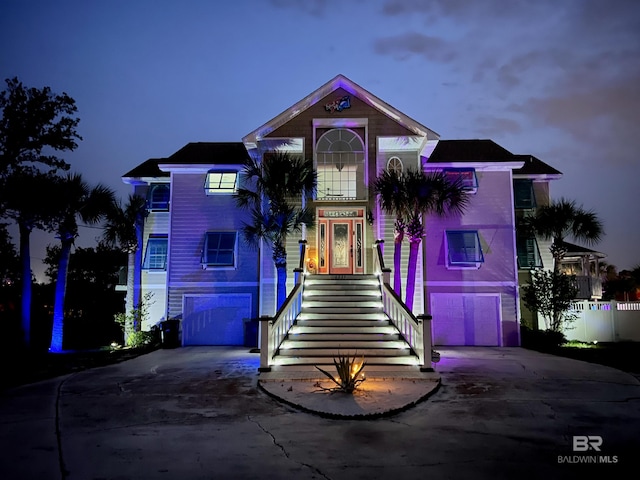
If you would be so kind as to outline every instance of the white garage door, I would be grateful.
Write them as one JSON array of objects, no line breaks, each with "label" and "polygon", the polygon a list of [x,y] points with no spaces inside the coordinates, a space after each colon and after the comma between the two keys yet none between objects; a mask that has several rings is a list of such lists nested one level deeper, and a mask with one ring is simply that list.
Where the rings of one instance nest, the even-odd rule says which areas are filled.
[{"label": "white garage door", "polygon": [[184,303],[182,329],[183,345],[244,345],[244,319],[251,318],[251,294],[221,294],[219,295],[184,295]]},{"label": "white garage door", "polygon": [[459,345],[500,346],[500,299],[499,295],[455,294],[432,294],[430,299],[432,320],[433,341],[434,345],[454,346]]}]

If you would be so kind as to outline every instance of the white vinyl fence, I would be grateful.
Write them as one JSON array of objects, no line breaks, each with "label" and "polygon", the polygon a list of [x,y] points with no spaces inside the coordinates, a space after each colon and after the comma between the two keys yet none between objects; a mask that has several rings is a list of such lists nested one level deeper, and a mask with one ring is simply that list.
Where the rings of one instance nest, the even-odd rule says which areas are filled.
[{"label": "white vinyl fence", "polygon": [[605,342],[640,341],[640,302],[624,302],[610,301],[606,302],[586,301],[572,303],[571,309],[577,316],[576,321],[570,324],[564,331],[567,340],[575,340],[587,342]]}]

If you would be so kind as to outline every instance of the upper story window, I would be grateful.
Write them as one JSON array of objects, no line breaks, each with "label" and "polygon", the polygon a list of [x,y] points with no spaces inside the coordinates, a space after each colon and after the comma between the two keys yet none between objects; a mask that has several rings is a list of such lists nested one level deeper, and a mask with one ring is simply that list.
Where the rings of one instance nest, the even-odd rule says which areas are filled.
[{"label": "upper story window", "polygon": [[518,268],[525,269],[541,268],[543,266],[536,238],[532,236],[517,235],[516,240],[517,254]]},{"label": "upper story window", "polygon": [[532,209],[537,206],[533,187],[533,182],[530,180],[524,180],[518,179],[513,181],[514,189],[514,206],[518,209]]},{"label": "upper story window", "polygon": [[391,172],[395,173],[399,175],[403,173],[403,164],[402,160],[398,157],[396,156],[392,156],[387,162],[387,171],[391,173]]},{"label": "upper story window", "polygon": [[461,268],[479,268],[484,261],[484,257],[477,230],[466,230],[462,231],[446,231],[445,240],[445,247],[447,259],[447,267],[452,269]]},{"label": "upper story window", "polygon": [[367,194],[365,186],[364,160],[365,156],[363,140],[350,129],[338,128],[330,130],[322,135],[316,145],[317,196],[317,200],[344,200],[365,199]]},{"label": "upper story window", "polygon": [[152,184],[149,189],[147,197],[147,205],[149,210],[162,211],[169,211],[170,192],[170,188],[168,184]]},{"label": "upper story window", "polygon": [[237,178],[238,174],[237,171],[231,171],[227,170],[225,171],[213,170],[209,172],[208,171],[205,183],[205,191],[207,195],[226,194],[234,194],[237,188]]},{"label": "upper story window", "polygon": [[168,239],[166,235],[154,236],[148,239],[145,254],[143,265],[143,269],[154,270],[166,270],[168,246]]},{"label": "upper story window", "polygon": [[235,267],[237,236],[237,232],[225,232],[215,231],[206,233],[203,254],[202,262],[205,266],[222,267]]},{"label": "upper story window", "polygon": [[464,190],[470,193],[475,193],[478,187],[478,183],[475,168],[447,168],[442,171],[452,183],[459,181],[461,184]]}]

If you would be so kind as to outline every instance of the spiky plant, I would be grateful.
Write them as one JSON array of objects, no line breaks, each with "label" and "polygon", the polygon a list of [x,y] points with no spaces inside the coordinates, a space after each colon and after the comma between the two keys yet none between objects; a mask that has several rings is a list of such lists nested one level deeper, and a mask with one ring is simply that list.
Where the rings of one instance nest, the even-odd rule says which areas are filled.
[{"label": "spiky plant", "polygon": [[354,357],[338,354],[338,357],[333,359],[334,364],[337,372],[337,380],[333,375],[317,366],[315,367],[331,380],[337,386],[329,388],[319,386],[322,390],[335,391],[339,391],[351,394],[356,390],[358,386],[366,380],[361,374],[365,366],[365,361],[363,356],[359,362],[354,353]]}]

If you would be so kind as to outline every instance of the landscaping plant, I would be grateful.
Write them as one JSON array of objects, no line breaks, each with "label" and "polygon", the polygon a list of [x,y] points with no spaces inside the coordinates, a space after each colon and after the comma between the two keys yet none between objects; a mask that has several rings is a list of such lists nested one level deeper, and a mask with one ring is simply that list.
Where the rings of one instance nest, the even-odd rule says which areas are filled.
[{"label": "landscaping plant", "polygon": [[342,355],[338,354],[338,358],[333,360],[335,366],[337,371],[337,380],[333,375],[317,366],[315,367],[331,380],[337,387],[325,388],[320,386],[323,390],[334,391],[339,391],[351,394],[356,390],[359,385],[365,381],[364,375],[361,375],[365,365],[364,356],[360,361],[356,360],[356,354],[352,358],[348,355]]}]

